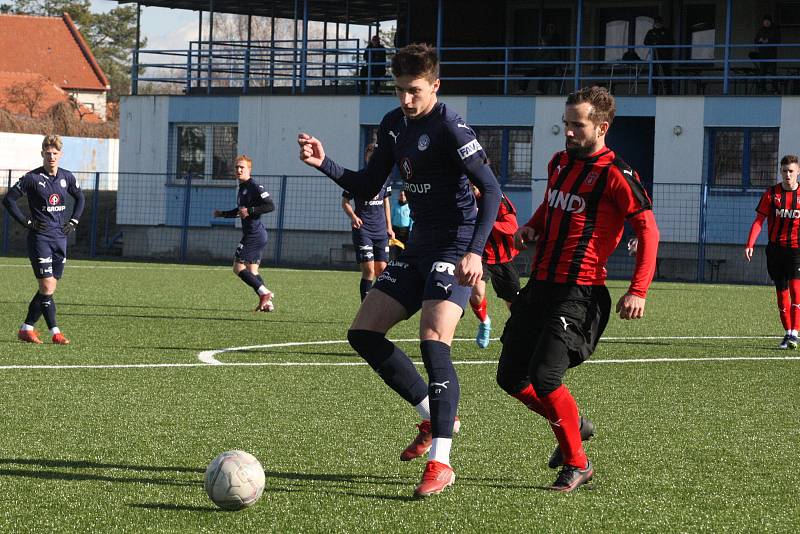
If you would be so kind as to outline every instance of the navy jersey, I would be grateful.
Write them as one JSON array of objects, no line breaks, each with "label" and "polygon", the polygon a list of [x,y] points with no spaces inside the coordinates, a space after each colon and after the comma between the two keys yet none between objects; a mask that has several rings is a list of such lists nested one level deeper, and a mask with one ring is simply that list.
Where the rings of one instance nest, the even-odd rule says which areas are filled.
[{"label": "navy jersey", "polygon": [[386,214],[384,204],[384,199],[391,196],[391,188],[388,177],[387,180],[375,196],[366,198],[351,194],[349,191],[343,191],[342,197],[348,200],[354,200],[355,207],[354,212],[361,219],[363,224],[359,231],[370,237],[376,238],[385,237],[387,234],[387,227]]},{"label": "navy jersey", "polygon": [[[500,188],[488,165],[487,158],[473,131],[458,114],[450,110],[442,103],[436,103],[430,113],[419,119],[408,119],[398,107],[384,116],[377,133],[377,146],[365,170],[356,172],[344,169],[326,157],[319,169],[349,191],[369,197],[374,196],[395,163],[400,170],[415,227],[408,245],[413,247],[430,248],[452,239],[455,230],[460,234],[471,229],[472,237],[467,251],[481,255],[499,207]],[[469,179],[482,191],[480,213],[470,189]]]},{"label": "navy jersey", "polygon": [[276,208],[270,195],[263,186],[258,184],[253,179],[249,179],[239,183],[237,194],[237,208],[222,212],[221,216],[225,218],[235,218],[239,216],[239,208],[247,208],[249,214],[246,218],[242,219],[242,228],[244,234],[250,234],[264,231],[264,227],[260,220],[262,214],[271,212]]},{"label": "navy jersey", "polygon": [[[84,206],[84,197],[73,174],[65,169],[58,168],[55,176],[48,175],[42,166],[25,174],[13,187],[8,198],[14,197],[14,207],[16,207],[16,197],[27,196],[32,220],[36,223],[44,223],[47,229],[35,232],[39,236],[56,239],[65,237],[62,228],[69,219],[79,220],[82,214]],[[66,195],[70,194],[76,201],[72,214],[67,214]],[[13,215],[22,215],[17,207],[18,214]],[[24,218],[18,222],[25,223]]]}]

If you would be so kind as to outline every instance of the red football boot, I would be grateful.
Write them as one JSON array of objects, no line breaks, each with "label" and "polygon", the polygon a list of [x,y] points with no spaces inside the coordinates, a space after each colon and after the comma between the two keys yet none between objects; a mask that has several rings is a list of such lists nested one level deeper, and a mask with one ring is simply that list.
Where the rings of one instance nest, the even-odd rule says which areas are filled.
[{"label": "red football boot", "polygon": [[21,341],[36,344],[42,344],[43,342],[39,339],[38,334],[35,330],[18,330],[18,339]]},{"label": "red football boot", "polygon": [[454,471],[450,466],[434,460],[427,462],[421,481],[416,487],[413,495],[418,498],[438,494],[446,488],[454,483],[455,477]]},{"label": "red football boot", "polygon": [[52,336],[52,343],[55,344],[62,345],[66,345],[70,344],[70,340],[66,338],[63,334],[59,332]]},{"label": "red football boot", "polygon": [[[424,455],[431,448],[432,442],[431,420],[423,420],[421,423],[416,425],[419,430],[418,434],[400,455],[400,461],[409,461]],[[454,434],[459,432],[460,428],[460,419],[456,416],[454,421],[453,430]]]}]

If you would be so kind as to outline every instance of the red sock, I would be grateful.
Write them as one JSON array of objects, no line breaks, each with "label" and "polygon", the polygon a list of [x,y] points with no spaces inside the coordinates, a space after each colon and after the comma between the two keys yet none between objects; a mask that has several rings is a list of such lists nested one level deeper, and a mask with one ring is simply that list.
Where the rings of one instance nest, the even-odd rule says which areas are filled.
[{"label": "red sock", "polygon": [[564,464],[582,468],[587,465],[587,458],[584,451],[580,434],[580,420],[577,406],[574,399],[567,388],[563,384],[541,400],[543,405],[548,412],[550,424],[559,444],[564,460]]},{"label": "red sock", "polygon": [[470,300],[470,305],[473,311],[476,316],[481,322],[485,322],[487,318],[487,312],[488,304],[486,298],[484,297],[481,303],[477,306]]},{"label": "red sock", "polygon": [[778,306],[781,322],[785,330],[791,330],[792,326],[792,322],[790,314],[790,308],[791,304],[789,290],[785,289],[781,290],[777,290],[777,296]]},{"label": "red sock", "polygon": [[800,280],[794,279],[789,281],[789,289],[790,299],[792,303],[791,305],[790,320],[790,329],[796,330],[796,329],[800,328]]},{"label": "red sock", "polygon": [[528,384],[527,387],[518,393],[511,395],[515,398],[519,400],[531,410],[534,411],[543,417],[548,418],[545,409],[531,384]]}]

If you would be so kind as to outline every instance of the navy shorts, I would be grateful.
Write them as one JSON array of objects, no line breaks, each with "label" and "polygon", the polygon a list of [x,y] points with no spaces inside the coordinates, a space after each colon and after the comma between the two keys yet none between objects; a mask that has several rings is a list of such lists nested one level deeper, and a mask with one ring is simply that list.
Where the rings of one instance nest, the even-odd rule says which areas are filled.
[{"label": "navy shorts", "polygon": [[458,285],[455,275],[456,265],[466,253],[471,236],[472,228],[468,227],[469,235],[463,235],[450,241],[444,245],[423,247],[409,246],[394,260],[390,261],[373,286],[402,304],[407,311],[407,317],[413,316],[421,307],[423,300],[449,300],[464,310],[471,294],[471,287]]},{"label": "navy shorts", "polygon": [[63,273],[66,260],[67,238],[45,238],[37,236],[34,232],[29,232],[27,239],[29,259],[35,275],[37,279],[52,277],[56,279],[60,279]]},{"label": "navy shorts", "polygon": [[355,249],[357,263],[361,263],[374,261],[383,262],[388,262],[389,256],[388,235],[380,239],[373,238],[357,230],[352,230],[352,238]]},{"label": "navy shorts", "polygon": [[261,228],[261,231],[252,233],[244,234],[235,252],[234,259],[235,263],[252,264],[259,265],[262,260],[262,253],[267,241],[267,234],[265,229]]}]

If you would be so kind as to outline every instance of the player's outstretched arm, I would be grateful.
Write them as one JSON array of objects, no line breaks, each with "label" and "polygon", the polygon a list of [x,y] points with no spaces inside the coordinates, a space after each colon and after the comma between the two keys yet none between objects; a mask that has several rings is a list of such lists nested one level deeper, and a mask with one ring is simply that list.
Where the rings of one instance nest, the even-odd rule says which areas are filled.
[{"label": "player's outstretched arm", "polygon": [[325,153],[321,142],[316,138],[305,133],[300,133],[298,136],[298,143],[300,147],[300,158],[303,162],[312,167],[319,168],[325,158]]},{"label": "player's outstretched arm", "polygon": [[640,319],[644,314],[646,293],[655,273],[658,244],[660,235],[652,210],[648,209],[637,214],[629,219],[638,240],[638,244],[634,272],[628,291],[620,298],[616,306],[616,311],[622,319]]},{"label": "player's outstretched arm", "polygon": [[751,261],[753,255],[755,244],[759,234],[760,234],[765,216],[760,213],[757,213],[756,217],[752,224],[748,234],[747,242],[744,253],[747,261]]}]

